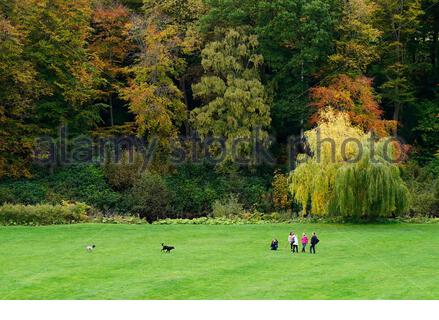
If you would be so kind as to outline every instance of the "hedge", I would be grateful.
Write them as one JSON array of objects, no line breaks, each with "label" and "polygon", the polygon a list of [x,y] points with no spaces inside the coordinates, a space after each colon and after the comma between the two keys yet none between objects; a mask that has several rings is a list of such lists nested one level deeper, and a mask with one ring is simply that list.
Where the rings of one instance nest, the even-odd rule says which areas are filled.
[{"label": "hedge", "polygon": [[5,204],[0,207],[0,225],[42,225],[65,224],[70,224],[84,222],[89,220],[87,213],[90,208],[89,206],[83,203],[73,203],[63,202],[62,204],[56,205],[44,204],[32,205],[10,204]]}]

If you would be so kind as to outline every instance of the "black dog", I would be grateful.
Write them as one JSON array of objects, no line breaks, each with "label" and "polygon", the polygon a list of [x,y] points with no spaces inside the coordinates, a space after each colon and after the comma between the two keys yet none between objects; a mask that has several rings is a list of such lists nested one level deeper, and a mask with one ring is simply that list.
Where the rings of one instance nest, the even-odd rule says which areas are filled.
[{"label": "black dog", "polygon": [[175,247],[171,246],[164,245],[162,242],[161,246],[162,244],[162,250],[160,251],[164,252],[165,251],[166,253],[170,253],[171,251],[175,249]]}]

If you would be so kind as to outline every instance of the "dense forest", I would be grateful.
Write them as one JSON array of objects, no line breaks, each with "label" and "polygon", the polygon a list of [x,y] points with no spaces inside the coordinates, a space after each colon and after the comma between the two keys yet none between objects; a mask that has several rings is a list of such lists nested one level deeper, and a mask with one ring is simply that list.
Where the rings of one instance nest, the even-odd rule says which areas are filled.
[{"label": "dense forest", "polygon": [[[85,202],[104,212],[130,213],[152,218],[207,215],[215,205],[243,206],[246,210],[268,212],[280,211],[319,215],[393,216],[402,213],[431,216],[439,214],[439,0],[433,0],[51,0],[0,0],[0,202],[32,204],[70,200]],[[58,157],[47,166],[48,151],[36,149],[37,137],[53,137],[57,142],[64,127],[69,139],[131,136],[155,141],[158,149],[146,173],[139,174],[139,161],[123,155],[115,162],[106,157],[95,163],[65,165]],[[381,147],[385,138],[397,137],[401,156],[397,164],[386,162],[383,150],[378,164],[372,164],[367,153],[357,164],[349,164],[337,154],[336,163],[317,163],[310,152],[298,156],[309,158],[290,174],[290,137],[299,137],[311,152],[317,127],[329,135],[343,135],[363,141],[372,135]],[[251,160],[244,166],[236,166],[229,151],[213,165],[198,161],[187,161],[179,166],[166,164],[176,144],[184,151],[192,144],[181,137],[197,136],[200,140],[212,137],[222,137],[225,146],[231,146],[236,139],[252,139],[256,130],[275,161],[267,165]],[[252,144],[240,144],[238,154],[251,154]],[[364,195],[361,189],[365,184],[371,186]],[[212,146],[209,150],[214,154],[219,151]]]}]

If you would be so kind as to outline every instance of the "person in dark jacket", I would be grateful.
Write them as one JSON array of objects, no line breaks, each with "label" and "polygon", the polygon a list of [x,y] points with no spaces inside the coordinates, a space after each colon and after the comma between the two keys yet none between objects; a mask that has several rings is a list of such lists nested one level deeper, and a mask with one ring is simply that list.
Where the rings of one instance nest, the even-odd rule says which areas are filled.
[{"label": "person in dark jacket", "polygon": [[316,253],[315,248],[315,246],[319,243],[319,239],[317,237],[315,232],[313,232],[311,239],[310,253],[314,253],[314,254]]},{"label": "person in dark jacket", "polygon": [[278,241],[277,239],[273,239],[271,243],[271,250],[277,251],[276,250],[278,249]]}]

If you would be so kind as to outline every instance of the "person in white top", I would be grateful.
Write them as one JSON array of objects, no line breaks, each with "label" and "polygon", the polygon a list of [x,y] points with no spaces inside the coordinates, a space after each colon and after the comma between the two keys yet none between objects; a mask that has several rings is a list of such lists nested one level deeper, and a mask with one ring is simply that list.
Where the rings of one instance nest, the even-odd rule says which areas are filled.
[{"label": "person in white top", "polygon": [[298,253],[299,251],[298,252],[298,247],[299,241],[298,243],[298,238],[294,233],[293,236],[293,240],[292,251],[293,253],[296,252]]}]

